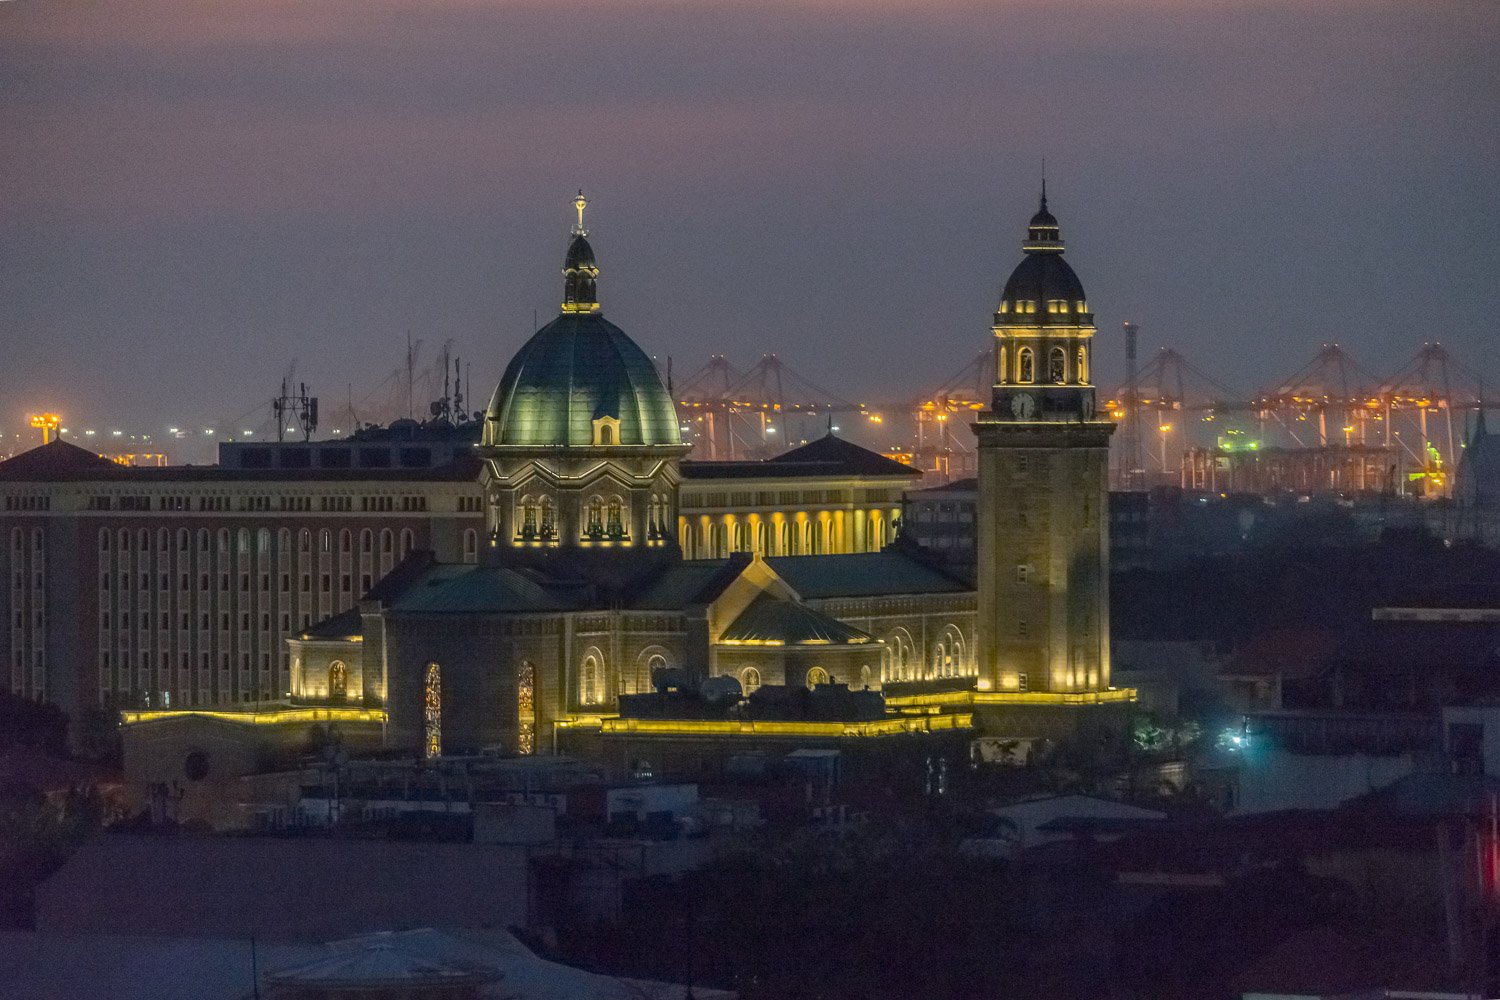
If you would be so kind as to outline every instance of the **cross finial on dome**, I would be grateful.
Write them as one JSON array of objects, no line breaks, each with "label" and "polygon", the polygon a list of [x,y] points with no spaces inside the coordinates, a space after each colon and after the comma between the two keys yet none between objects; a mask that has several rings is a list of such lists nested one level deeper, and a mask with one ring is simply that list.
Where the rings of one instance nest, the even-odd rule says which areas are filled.
[{"label": "cross finial on dome", "polygon": [[574,235],[588,235],[584,225],[584,211],[587,205],[587,200],[582,190],[580,188],[573,203],[577,213],[578,220],[572,231]]}]

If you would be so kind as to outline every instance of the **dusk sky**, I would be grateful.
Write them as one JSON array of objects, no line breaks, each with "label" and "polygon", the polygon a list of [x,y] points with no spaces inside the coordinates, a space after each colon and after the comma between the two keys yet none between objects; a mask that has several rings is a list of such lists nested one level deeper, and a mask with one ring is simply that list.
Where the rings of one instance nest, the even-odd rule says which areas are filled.
[{"label": "dusk sky", "polygon": [[73,421],[160,431],[170,422],[207,426],[256,410],[291,361],[324,403],[364,397],[402,363],[406,332],[470,359],[477,406],[533,326],[557,312],[572,193],[587,190],[605,315],[685,376],[717,352],[746,368],[767,351],[847,398],[906,398],[956,372],[987,345],[990,317],[1035,203],[1044,157],[1051,202],[1099,322],[1101,383],[1122,371],[1121,320],[1141,324],[1143,354],[1170,344],[1208,372],[1247,392],[1301,366],[1323,341],[1337,340],[1378,374],[1394,369],[1431,339],[1492,379],[1500,264],[1500,5],[1496,0],[1235,2],[1228,0],[1087,0],[1078,3],[735,0],[712,2],[67,2],[0,2],[0,430],[12,434],[28,411],[51,407]]}]

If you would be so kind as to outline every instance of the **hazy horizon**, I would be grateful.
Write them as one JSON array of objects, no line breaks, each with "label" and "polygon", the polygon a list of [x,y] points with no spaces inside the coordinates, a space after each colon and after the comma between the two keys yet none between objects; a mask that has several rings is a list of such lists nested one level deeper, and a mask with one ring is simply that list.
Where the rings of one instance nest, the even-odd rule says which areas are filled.
[{"label": "hazy horizon", "polygon": [[716,353],[747,369],[765,352],[845,398],[904,399],[953,375],[984,348],[999,288],[1015,262],[1046,158],[1050,200],[1098,320],[1100,382],[1120,378],[1122,320],[1141,324],[1143,357],[1170,345],[1212,376],[1247,393],[1301,367],[1324,341],[1338,341],[1377,376],[1392,372],[1428,340],[1440,340],[1480,375],[1493,375],[1490,322],[1500,308],[1500,121],[1500,8],[1491,2],[1302,4],[1124,0],[1079,5],[741,2],[715,6],[500,3],[118,3],[72,7],[23,1],[0,5],[0,319],[9,349],[0,378],[0,432],[15,433],[26,413],[48,407],[74,422],[160,431],[173,421],[209,426],[263,409],[291,361],[328,410],[369,394],[402,365],[407,333],[424,340],[424,363],[446,340],[472,366],[473,406],[480,406],[534,321],[556,314],[572,192],[587,190],[605,314],[685,378]]}]

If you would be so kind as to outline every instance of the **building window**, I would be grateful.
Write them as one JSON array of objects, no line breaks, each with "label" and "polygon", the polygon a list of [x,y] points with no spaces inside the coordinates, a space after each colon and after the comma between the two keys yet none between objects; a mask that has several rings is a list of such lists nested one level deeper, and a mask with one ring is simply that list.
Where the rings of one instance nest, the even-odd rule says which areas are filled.
[{"label": "building window", "polygon": [[341,661],[335,660],[330,665],[328,673],[328,696],[331,701],[344,701],[347,697],[347,665]]},{"label": "building window", "polygon": [[1029,622],[1025,619],[1018,619],[1017,624],[1016,633],[1018,638],[1022,639],[1026,639],[1030,637]]},{"label": "building window", "polygon": [[439,757],[442,751],[442,694],[440,665],[435,662],[429,662],[426,668],[424,691],[424,754],[429,759]]},{"label": "building window", "polygon": [[1028,565],[1023,564],[1018,564],[1015,569],[1015,575],[1016,583],[1024,585],[1028,583],[1030,574]]},{"label": "building window", "polygon": [[650,693],[653,689],[653,678],[657,671],[665,671],[669,665],[666,657],[660,653],[652,653],[637,661],[639,665],[635,672],[622,677],[621,689],[623,694],[639,694]]},{"label": "building window", "polygon": [[585,504],[583,534],[586,539],[598,540],[604,538],[604,506],[602,498],[596,496],[589,499]]},{"label": "building window", "polygon": [[1087,384],[1089,379],[1087,356],[1087,348],[1083,346],[1078,346],[1076,354],[1076,372],[1075,370],[1076,381],[1080,384]]},{"label": "building window", "polygon": [[607,447],[617,445],[620,440],[620,419],[608,416],[604,416],[593,420],[594,445]]},{"label": "building window", "polygon": [[536,700],[535,696],[536,672],[534,665],[524,661],[518,672],[517,681],[517,700],[518,722],[517,753],[524,755],[530,755],[536,753]]},{"label": "building window", "polygon": [[580,671],[579,694],[581,705],[597,705],[600,701],[600,659],[593,654],[589,654],[583,659]]},{"label": "building window", "polygon": [[1018,350],[1017,355],[1018,383],[1029,384],[1035,381],[1034,360],[1034,354],[1031,348],[1023,347]]},{"label": "building window", "polygon": [[1029,689],[1028,674],[1023,672],[1018,674],[1018,682],[1017,686],[1020,691],[1026,691]]},{"label": "building window", "polygon": [[806,686],[810,689],[814,689],[819,686],[826,685],[831,681],[827,671],[820,667],[814,666],[807,671],[806,678]]},{"label": "building window", "polygon": [[740,680],[742,689],[745,695],[753,694],[761,685],[761,675],[758,669],[754,667],[744,667],[740,673]]},{"label": "building window", "polygon": [[1051,384],[1061,385],[1066,383],[1066,351],[1061,347],[1053,347],[1049,354],[1049,364],[1048,377]]}]

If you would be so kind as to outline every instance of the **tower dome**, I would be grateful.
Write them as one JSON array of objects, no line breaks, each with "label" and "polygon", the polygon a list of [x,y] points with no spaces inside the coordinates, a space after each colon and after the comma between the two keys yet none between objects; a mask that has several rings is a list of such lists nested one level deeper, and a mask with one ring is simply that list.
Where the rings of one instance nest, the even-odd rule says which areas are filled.
[{"label": "tower dome", "polygon": [[1030,219],[1023,247],[1025,256],[1011,274],[1002,291],[997,321],[1003,316],[1026,315],[1040,325],[1078,322],[1080,315],[1088,315],[1086,296],[1082,285],[1073,269],[1063,258],[1065,249],[1056,217],[1049,211],[1044,183],[1038,212]]},{"label": "tower dome", "polygon": [[485,446],[553,447],[630,446],[680,446],[681,440],[675,407],[653,362],[623,330],[603,318],[597,299],[598,267],[581,220],[586,202],[581,193],[574,203],[580,216],[565,258],[562,314],[539,330],[512,358],[494,393],[486,412],[483,440]]}]

